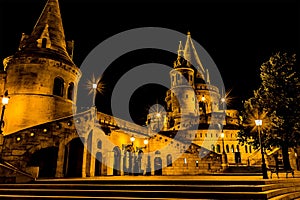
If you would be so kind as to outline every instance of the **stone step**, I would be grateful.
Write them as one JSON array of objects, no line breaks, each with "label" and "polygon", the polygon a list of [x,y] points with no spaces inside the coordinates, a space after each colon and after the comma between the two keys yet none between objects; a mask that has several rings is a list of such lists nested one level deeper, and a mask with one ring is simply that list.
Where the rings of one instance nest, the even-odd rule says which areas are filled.
[{"label": "stone step", "polygon": [[300,178],[290,179],[266,180],[180,180],[176,179],[170,180],[159,180],[156,176],[154,180],[125,180],[126,176],[123,180],[118,180],[100,179],[96,180],[86,179],[59,179],[49,179],[39,180],[30,184],[0,184],[0,199],[71,199],[145,199],[188,199],[268,199],[282,196],[282,198],[288,197],[289,194],[294,193],[295,198],[298,190],[300,192]]}]

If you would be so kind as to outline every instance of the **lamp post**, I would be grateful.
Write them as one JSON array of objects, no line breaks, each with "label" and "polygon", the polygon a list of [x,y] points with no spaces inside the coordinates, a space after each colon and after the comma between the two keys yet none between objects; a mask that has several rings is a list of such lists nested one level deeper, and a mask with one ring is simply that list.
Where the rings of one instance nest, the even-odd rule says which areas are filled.
[{"label": "lamp post", "polygon": [[135,142],[135,137],[133,135],[130,137],[130,141],[133,143],[130,145],[133,145],[134,140]]},{"label": "lamp post", "polygon": [[93,106],[96,107],[95,102],[96,101],[95,98],[96,100],[97,88],[98,87],[97,83],[93,83],[92,85],[93,93],[94,93],[93,98]]},{"label": "lamp post", "polygon": [[145,146],[147,149],[147,158],[146,167],[146,171],[145,175],[151,175],[151,165],[150,161],[149,146],[149,141],[150,140],[146,139],[144,141]]},{"label": "lamp post", "polygon": [[2,109],[0,123],[0,133],[2,136],[3,132],[2,127],[3,125],[4,120],[3,122],[4,115],[5,109],[5,108],[9,101],[8,92],[9,91],[6,91],[3,96],[2,99],[2,106],[3,104]]},{"label": "lamp post", "polygon": [[262,121],[261,119],[257,119],[256,121],[255,119],[255,123],[257,127],[258,131],[259,138],[259,142],[261,150],[262,160],[262,171],[263,179],[268,179],[267,171],[264,155],[264,150],[262,144],[261,134],[261,130],[260,129],[262,125]]},{"label": "lamp post", "polygon": [[223,131],[223,129],[221,133],[222,143],[222,166],[224,169],[227,165],[227,155],[225,151],[225,147],[224,140],[225,135]]}]

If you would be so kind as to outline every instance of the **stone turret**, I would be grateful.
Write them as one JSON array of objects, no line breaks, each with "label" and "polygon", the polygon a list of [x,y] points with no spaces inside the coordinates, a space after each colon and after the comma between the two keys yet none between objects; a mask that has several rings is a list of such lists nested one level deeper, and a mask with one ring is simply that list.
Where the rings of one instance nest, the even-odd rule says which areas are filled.
[{"label": "stone turret", "polygon": [[17,131],[26,128],[60,118],[72,115],[75,108],[76,100],[76,94],[78,82],[81,75],[79,68],[75,65],[72,59],[73,55],[73,42],[66,42],[64,32],[59,6],[58,0],[48,0],[30,35],[22,34],[19,48],[15,54],[4,59],[4,70],[6,74],[4,87],[4,91],[8,91],[10,98],[9,104],[7,106],[4,117],[4,134],[9,134]]}]

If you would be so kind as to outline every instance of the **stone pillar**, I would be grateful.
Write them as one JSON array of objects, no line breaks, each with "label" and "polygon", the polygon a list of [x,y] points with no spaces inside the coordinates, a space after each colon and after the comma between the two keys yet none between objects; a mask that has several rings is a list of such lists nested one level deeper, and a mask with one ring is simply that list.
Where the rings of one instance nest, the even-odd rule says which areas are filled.
[{"label": "stone pillar", "polygon": [[154,161],[154,157],[150,156],[150,160],[151,170],[151,175],[155,175]]},{"label": "stone pillar", "polygon": [[88,153],[87,148],[87,143],[85,138],[83,146],[83,152],[82,167],[82,177],[85,178],[86,176],[86,167],[87,153]]},{"label": "stone pillar", "polygon": [[124,176],[124,153],[122,150],[120,158],[120,175],[123,176]]},{"label": "stone pillar", "polygon": [[61,141],[59,145],[58,151],[57,164],[56,169],[56,173],[55,177],[58,178],[64,177],[64,171],[63,173],[64,163],[65,149],[65,145],[64,141]]},{"label": "stone pillar", "polygon": [[107,167],[107,175],[113,175],[114,159],[114,153],[113,151],[109,151],[108,153],[107,151],[107,163],[106,161]]},{"label": "stone pillar", "polygon": [[93,177],[95,176],[95,162],[96,158],[93,152],[91,155],[91,159],[90,172],[90,176]]}]

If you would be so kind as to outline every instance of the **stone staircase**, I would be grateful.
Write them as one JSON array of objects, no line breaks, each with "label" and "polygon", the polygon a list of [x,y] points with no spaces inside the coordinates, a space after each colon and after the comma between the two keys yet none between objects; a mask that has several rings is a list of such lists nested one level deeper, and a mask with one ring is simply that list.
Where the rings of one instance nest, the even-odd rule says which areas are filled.
[{"label": "stone staircase", "polygon": [[132,199],[149,199],[153,200],[160,199],[256,199],[269,199],[273,200],[286,199],[293,199],[300,198],[300,178],[257,180],[234,180],[229,178],[215,177],[206,178],[201,176],[183,179],[185,177],[167,177],[163,176],[157,177],[130,177],[111,177],[113,178],[100,177],[97,179],[51,179],[37,180],[30,183],[14,184],[0,184],[0,199],[3,200],[11,199],[15,200],[34,199]]}]

